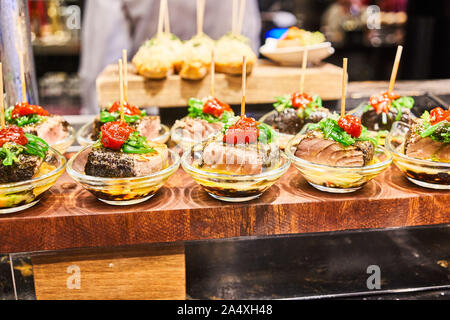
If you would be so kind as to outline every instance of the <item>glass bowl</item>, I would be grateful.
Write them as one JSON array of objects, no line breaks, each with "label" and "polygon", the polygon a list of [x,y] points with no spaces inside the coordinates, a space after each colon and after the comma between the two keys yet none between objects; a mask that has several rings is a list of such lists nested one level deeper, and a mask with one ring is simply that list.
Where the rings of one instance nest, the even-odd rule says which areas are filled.
[{"label": "glass bowl", "polygon": [[375,150],[374,158],[378,161],[374,164],[362,167],[339,167],[313,163],[295,156],[295,152],[298,144],[303,134],[298,134],[289,142],[285,151],[287,155],[309,184],[319,190],[334,193],[348,193],[356,191],[360,189],[371,180],[388,168],[392,161],[392,154],[385,148],[379,145]]},{"label": "glass bowl", "polygon": [[290,165],[290,161],[282,151],[280,151],[280,166],[275,169],[257,174],[247,175],[235,175],[212,172],[200,169],[192,165],[193,161],[202,156],[202,151],[197,149],[202,144],[197,144],[192,147],[183,154],[181,161],[182,167],[198,184],[202,186],[209,195],[216,199],[229,202],[242,202],[251,200],[259,197],[277,181],[288,169]]},{"label": "glass bowl", "polygon": [[404,173],[408,180],[419,186],[428,188],[444,190],[450,190],[450,163],[439,162],[430,160],[426,160],[410,157],[404,154],[404,144],[410,128],[408,124],[401,122],[395,122],[389,134],[386,139],[386,147],[393,155],[393,163]]},{"label": "glass bowl", "polygon": [[176,172],[179,167],[180,161],[180,157],[172,151],[168,149],[169,155],[169,165],[164,169],[146,176],[123,178],[109,178],[90,176],[85,174],[85,165],[87,161],[88,155],[92,149],[91,145],[85,147],[69,160],[67,166],[67,171],[70,176],[101,201],[111,205],[130,205],[140,203],[149,199],[162,187],[172,174]]},{"label": "glass bowl", "polygon": [[[294,136],[295,135],[282,133],[277,130],[276,131],[278,135],[278,140],[277,140],[280,147],[283,151],[285,149],[289,142]],[[273,110],[263,115],[258,121],[264,123],[265,123],[265,120],[277,112],[276,110]]]},{"label": "glass bowl", "polygon": [[69,126],[68,129],[68,135],[65,139],[58,141],[51,145],[50,146],[58,151],[62,154],[64,154],[73,143],[75,141],[76,135],[75,131],[73,127]]},{"label": "glass bowl", "polygon": [[[90,121],[81,127],[78,132],[76,136],[77,142],[83,147],[87,146],[95,142],[95,140],[92,140],[92,135],[93,121]],[[158,137],[155,138],[150,140],[150,141],[158,143],[165,143],[169,140],[170,132],[169,128],[165,125],[161,124],[161,129]]]},{"label": "glass bowl", "polygon": [[40,201],[40,199],[44,192],[51,188],[64,171],[66,163],[66,159],[60,152],[50,146],[46,159],[45,159],[38,172],[38,176],[28,180],[17,182],[0,184],[0,214],[6,214],[21,211],[31,207]]}]

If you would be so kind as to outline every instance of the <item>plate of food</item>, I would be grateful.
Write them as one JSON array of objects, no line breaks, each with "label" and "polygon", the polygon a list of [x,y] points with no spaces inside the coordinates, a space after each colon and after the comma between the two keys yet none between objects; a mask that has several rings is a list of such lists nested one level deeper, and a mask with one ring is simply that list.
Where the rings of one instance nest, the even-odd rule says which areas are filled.
[{"label": "plate of food", "polygon": [[[127,54],[125,49],[123,53],[124,63],[124,102],[123,106],[124,110],[124,120],[129,126],[138,131],[150,141],[160,143],[165,143],[169,138],[170,132],[168,127],[162,124],[159,116],[151,116],[147,115],[145,110],[133,105],[128,102],[127,67],[126,58]],[[82,146],[86,146],[95,143],[100,137],[101,127],[106,123],[119,120],[120,116],[120,101],[118,100],[111,104],[107,107],[100,110],[100,114],[94,118],[94,120],[83,125],[78,132],[76,137],[78,142]]]},{"label": "plate of food", "polygon": [[433,189],[450,190],[450,111],[439,107],[430,111],[432,112],[425,111],[421,117],[413,120],[411,124],[400,122],[395,122],[392,126],[391,130],[386,139],[386,147],[394,156],[394,164],[404,173],[408,180],[420,186]]},{"label": "plate of food", "polygon": [[335,193],[347,193],[357,191],[382,172],[387,169],[392,161],[392,155],[383,147],[378,145],[378,140],[370,135],[366,127],[362,126],[360,118],[345,113],[345,96],[347,65],[347,59],[344,57],[343,76],[343,91],[340,116],[335,114],[321,120],[317,123],[309,124],[289,142],[285,150],[286,153],[294,165],[304,177],[306,181],[318,190]]},{"label": "plate of food", "polygon": [[260,53],[275,62],[281,65],[294,66],[301,65],[304,50],[307,50],[309,55],[308,61],[314,64],[318,64],[324,59],[332,55],[335,51],[330,42],[327,42],[324,35],[319,32],[311,32],[295,27],[290,27],[287,31],[280,39],[267,38],[265,44],[260,49]]},{"label": "plate of food", "polygon": [[206,140],[192,147],[183,154],[181,162],[184,169],[211,196],[222,201],[235,202],[249,201],[260,196],[278,180],[288,169],[290,165],[290,161],[280,149],[276,141],[277,134],[269,125],[260,123],[253,119],[245,116],[245,98],[246,60],[244,56],[243,63],[243,97],[241,107],[241,116],[228,122],[221,131]]},{"label": "plate of food", "polygon": [[67,165],[68,174],[101,201],[113,205],[129,205],[143,202],[152,197],[178,168],[180,163],[180,157],[174,152],[168,149],[165,144],[148,141],[146,137],[125,121],[125,104],[122,60],[119,60],[120,96],[120,104],[119,108],[120,118],[116,121],[106,122],[101,126],[99,139],[93,144],[87,146],[70,159]]}]

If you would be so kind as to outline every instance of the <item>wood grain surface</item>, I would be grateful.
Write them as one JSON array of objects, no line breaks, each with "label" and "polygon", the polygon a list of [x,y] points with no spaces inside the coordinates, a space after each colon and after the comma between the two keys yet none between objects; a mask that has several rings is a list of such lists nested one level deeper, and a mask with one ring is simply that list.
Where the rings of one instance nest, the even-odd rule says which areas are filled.
[{"label": "wood grain surface", "polygon": [[111,300],[118,299],[122,300],[165,299],[186,299],[184,247],[179,245],[174,246],[152,247],[136,249],[113,249],[89,250],[67,253],[36,255],[32,257],[36,299],[41,300],[73,300],[88,299]]},{"label": "wood grain surface", "polygon": [[[162,107],[186,106],[189,97],[203,97],[209,95],[210,85],[209,75],[201,81],[191,81],[183,80],[177,75],[168,76],[166,80],[149,80],[137,74],[134,67],[130,62],[128,79],[129,85],[129,102],[139,106],[150,106],[155,105]],[[275,96],[292,93],[299,90],[300,86],[301,67],[281,67],[264,60],[259,60],[251,75],[247,78],[246,103],[273,103]],[[308,68],[305,80],[305,91],[314,94],[318,94],[325,100],[340,98],[340,83],[342,68],[326,63],[314,67]],[[119,88],[118,71],[118,65],[109,65],[97,79],[97,93],[100,106],[105,106],[118,99]],[[230,104],[239,104],[241,100],[241,77],[216,73],[215,84],[215,93],[219,99]]]},{"label": "wood grain surface", "polygon": [[94,247],[101,247],[207,239],[301,233],[321,232],[354,229],[400,227],[450,223],[450,192],[425,189],[412,184],[392,165],[390,169],[353,194],[331,194],[320,192],[308,185],[295,168],[291,167],[287,173],[260,198],[246,203],[234,204],[221,202],[212,198],[181,169],[172,176],[166,185],[151,199],[144,203],[127,207],[109,206],[99,201],[64,174],[54,187],[48,191],[39,204],[32,208],[19,213],[0,216],[0,253]]}]

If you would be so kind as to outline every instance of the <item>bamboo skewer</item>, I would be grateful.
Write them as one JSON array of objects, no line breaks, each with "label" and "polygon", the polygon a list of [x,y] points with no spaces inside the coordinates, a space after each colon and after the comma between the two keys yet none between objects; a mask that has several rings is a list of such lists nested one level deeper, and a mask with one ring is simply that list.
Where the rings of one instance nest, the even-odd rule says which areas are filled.
[{"label": "bamboo skewer", "polygon": [[302,68],[301,80],[300,87],[300,93],[303,94],[304,90],[304,83],[306,71],[307,62],[308,52],[305,48],[303,55]]},{"label": "bamboo skewer", "polygon": [[246,0],[241,0],[240,6],[239,17],[239,21],[237,26],[237,30],[236,31],[237,35],[240,35],[242,30],[244,17],[246,2]]},{"label": "bamboo skewer", "polygon": [[168,0],[163,0],[164,2],[164,7],[165,11],[164,16],[164,33],[169,34],[170,34],[170,19],[169,15]]},{"label": "bamboo skewer", "polygon": [[211,65],[210,70],[211,68],[210,75],[211,79],[210,88],[210,96],[213,97],[214,97],[215,93],[215,60],[214,49],[213,47],[211,54]]},{"label": "bamboo skewer", "polygon": [[127,51],[125,48],[122,52],[123,66],[123,83],[124,101],[127,102],[128,100],[128,77],[127,73],[128,69],[127,64]]},{"label": "bamboo skewer", "polygon": [[203,32],[203,24],[205,5],[205,0],[197,0],[197,35],[201,35]]},{"label": "bamboo skewer", "polygon": [[124,116],[124,99],[123,80],[123,66],[122,59],[119,59],[118,64],[119,62],[119,73],[120,91],[120,121],[123,122],[125,121]]},{"label": "bamboo skewer", "polygon": [[24,63],[23,58],[24,54],[23,53],[22,32],[21,19],[20,21],[20,17],[17,21],[17,28],[18,38],[15,42],[16,48],[18,52],[19,58],[19,65],[20,75],[22,94],[22,102],[27,102],[27,92],[25,76]]},{"label": "bamboo skewer", "polygon": [[158,23],[157,36],[161,35],[163,32],[164,17],[165,9],[165,2],[164,0],[160,0],[160,5],[159,12]]},{"label": "bamboo skewer", "polygon": [[1,117],[0,121],[1,125],[1,129],[5,128],[5,115],[4,102],[3,79],[2,68],[2,64],[0,61],[0,117]]},{"label": "bamboo skewer", "polygon": [[344,117],[345,115],[345,111],[346,95],[347,77],[347,58],[344,58],[343,61],[343,68],[342,83],[342,87],[341,106],[341,117]]},{"label": "bamboo skewer", "polygon": [[238,0],[233,0],[232,5],[232,34],[235,35],[236,35],[237,31],[236,30],[237,25],[238,9]]},{"label": "bamboo skewer", "polygon": [[397,49],[397,50],[392,71],[390,81],[389,88],[388,92],[390,93],[392,92],[394,87],[397,74],[401,57],[402,52],[403,48],[400,44]]},{"label": "bamboo skewer", "polygon": [[243,56],[243,60],[242,69],[243,67],[242,74],[242,93],[241,112],[241,118],[245,118],[245,108],[246,98],[245,100],[246,94],[246,79],[247,75],[246,68],[246,63],[247,57],[245,56]]}]

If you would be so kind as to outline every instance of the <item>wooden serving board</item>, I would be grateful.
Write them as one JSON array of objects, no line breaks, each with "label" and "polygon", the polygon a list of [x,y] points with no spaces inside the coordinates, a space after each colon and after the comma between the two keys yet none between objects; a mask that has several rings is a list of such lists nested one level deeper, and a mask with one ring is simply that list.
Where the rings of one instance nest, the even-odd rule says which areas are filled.
[{"label": "wooden serving board", "polygon": [[[133,65],[128,63],[129,72],[128,76],[129,88],[128,99],[130,103],[143,107],[148,106],[171,107],[186,106],[189,97],[203,97],[209,95],[210,85],[210,75],[199,81],[182,80],[178,75],[171,75],[163,80],[149,80],[137,74]],[[281,67],[265,60],[259,60],[252,73],[247,80],[246,103],[273,103],[275,96],[292,93],[299,90],[300,84],[300,67]],[[341,94],[341,85],[342,69],[334,65],[325,63],[318,66],[308,68],[305,80],[305,91],[314,94],[319,94],[324,100],[338,99]],[[106,106],[112,102],[119,99],[119,81],[117,65],[108,65],[97,79],[97,93],[100,106]],[[221,100],[229,104],[241,104],[241,77],[216,73],[215,88],[216,96]]]},{"label": "wooden serving board", "polygon": [[64,174],[54,187],[50,189],[36,206],[20,213],[0,216],[0,253],[23,252],[77,248],[109,247],[153,243],[166,243],[182,241],[227,238],[246,236],[259,236],[337,231],[355,229],[387,228],[417,226],[450,223],[450,192],[425,189],[412,184],[392,165],[387,171],[369,183],[363,189],[351,194],[335,194],[323,193],[309,186],[297,170],[293,167],[274,185],[258,199],[246,203],[230,204],[213,199],[186,173],[181,169],[174,174],[163,188],[151,199],[144,203],[126,207],[109,206],[101,202]]}]

